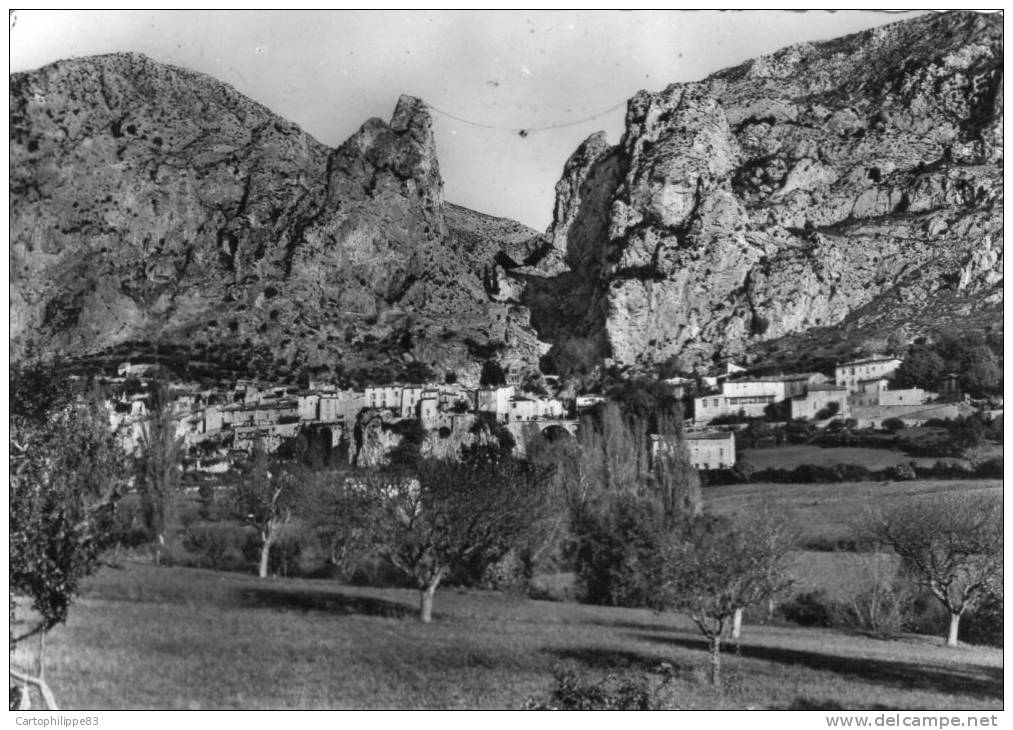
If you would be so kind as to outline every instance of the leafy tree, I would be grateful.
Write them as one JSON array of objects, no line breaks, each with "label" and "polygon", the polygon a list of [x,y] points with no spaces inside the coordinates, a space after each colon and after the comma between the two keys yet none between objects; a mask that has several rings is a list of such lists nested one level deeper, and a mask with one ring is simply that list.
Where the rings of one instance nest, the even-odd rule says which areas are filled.
[{"label": "leafy tree", "polygon": [[649,432],[658,434],[663,428],[663,422],[675,419],[681,421],[681,402],[675,395],[672,387],[658,380],[646,378],[634,378],[619,382],[608,389],[607,394],[608,399],[618,405],[625,416],[642,421]]},{"label": "leafy tree", "polygon": [[[12,419],[10,435],[10,534],[11,648],[33,635],[39,635],[38,671],[36,677],[12,669],[11,676],[39,687],[51,711],[57,707],[43,675],[46,632],[66,620],[72,602],[80,590],[81,581],[98,567],[101,553],[113,540],[115,507],[126,483],[126,457],[109,428],[107,415],[98,403],[69,402],[47,416],[14,400],[11,412],[23,414],[33,410],[29,419],[16,414]],[[16,596],[25,596],[40,619],[34,627],[18,636],[14,635]]]},{"label": "leafy tree", "polygon": [[658,557],[664,548],[665,527],[662,516],[649,501],[630,494],[616,496],[607,510],[589,510],[575,519],[576,554],[575,559],[577,578],[583,600],[593,604],[635,607],[651,604],[658,579],[657,572],[660,568]]},{"label": "leafy tree", "polygon": [[38,424],[44,423],[52,413],[71,403],[76,393],[72,381],[61,372],[62,368],[59,362],[30,361],[12,364],[9,377],[11,418]]},{"label": "leafy tree", "polygon": [[906,503],[867,514],[856,526],[859,536],[886,545],[896,553],[921,586],[927,589],[948,611],[950,618],[947,646],[956,646],[960,619],[964,612],[976,606],[986,594],[1001,589],[1003,560],[1002,507],[1001,496],[951,495],[935,499]]},{"label": "leafy tree", "polygon": [[901,364],[895,372],[895,386],[902,388],[917,387],[929,390],[935,388],[946,373],[946,364],[940,356],[932,347],[925,345],[913,345],[908,351]]},{"label": "leafy tree", "polygon": [[[578,431],[577,448],[568,463],[560,464],[557,474],[564,474],[570,517],[570,528],[575,541],[575,568],[586,601],[614,605],[645,605],[647,587],[651,584],[654,561],[667,530],[686,516],[698,513],[700,506],[700,482],[682,438],[682,425],[677,410],[666,415],[653,413],[647,408],[635,409],[633,413],[625,412],[619,404],[609,400],[592,416],[585,416]],[[653,457],[647,431],[647,419],[653,416],[661,435]]]},{"label": "leafy tree", "polygon": [[965,418],[957,418],[948,422],[947,427],[950,449],[957,455],[961,455],[966,451],[982,445],[985,440],[985,423],[975,415]]},{"label": "leafy tree", "polygon": [[691,518],[673,533],[660,561],[660,579],[653,601],[658,608],[677,611],[688,615],[708,641],[710,654],[710,679],[715,686],[720,684],[720,651],[721,639],[730,620],[743,608],[766,601],[788,585],[786,558],[796,538],[786,519],[762,510],[749,518],[733,520],[703,515]]},{"label": "leafy tree", "polygon": [[506,373],[500,364],[494,360],[486,360],[482,366],[480,377],[480,385],[484,387],[492,387],[505,385],[506,381]]},{"label": "leafy tree", "polygon": [[183,453],[183,438],[177,435],[177,425],[166,389],[160,388],[153,394],[150,414],[142,428],[139,441],[139,456],[137,460],[137,485],[141,499],[143,520],[146,527],[157,542],[154,553],[155,564],[159,564],[165,541],[165,535],[180,488],[180,469]]},{"label": "leafy tree", "polygon": [[978,345],[968,349],[963,353],[960,370],[961,375],[960,380],[962,388],[973,396],[980,397],[991,394],[1001,393],[1001,388],[1003,377],[1001,365],[991,349],[985,345]]},{"label": "leafy tree", "polygon": [[299,495],[299,479],[292,471],[292,465],[272,464],[262,444],[258,441],[254,445],[250,458],[231,489],[230,502],[231,511],[236,520],[255,529],[260,553],[258,574],[260,578],[267,578],[271,548],[279,540],[292,517],[294,508]]},{"label": "leafy tree", "polygon": [[434,594],[441,581],[456,568],[492,563],[503,557],[526,532],[541,509],[545,498],[546,470],[503,455],[498,449],[476,449],[462,462],[435,460],[421,461],[414,475],[409,472],[378,473],[365,478],[368,532],[374,548],[392,564],[415,582],[420,594],[420,621],[431,621]]}]

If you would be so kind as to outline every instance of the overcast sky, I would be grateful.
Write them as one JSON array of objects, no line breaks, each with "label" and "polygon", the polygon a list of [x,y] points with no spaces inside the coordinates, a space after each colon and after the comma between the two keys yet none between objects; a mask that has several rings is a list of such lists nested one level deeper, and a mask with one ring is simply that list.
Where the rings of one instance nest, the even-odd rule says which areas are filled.
[{"label": "overcast sky", "polygon": [[[625,101],[639,89],[658,90],[673,82],[698,80],[713,72],[797,42],[833,38],[914,15],[869,12],[707,11],[542,11],[275,11],[17,11],[10,37],[11,71],[29,70],[63,58],[121,51],[135,51],[216,77],[296,123],[326,145],[338,146],[372,115],[388,119],[401,92],[417,95],[436,108],[474,125],[434,112],[436,138],[447,200],[544,229],[551,220],[554,187],[567,157],[586,136],[603,129],[616,142],[622,131]],[[521,136],[517,130],[565,124],[595,116],[593,120]]]}]

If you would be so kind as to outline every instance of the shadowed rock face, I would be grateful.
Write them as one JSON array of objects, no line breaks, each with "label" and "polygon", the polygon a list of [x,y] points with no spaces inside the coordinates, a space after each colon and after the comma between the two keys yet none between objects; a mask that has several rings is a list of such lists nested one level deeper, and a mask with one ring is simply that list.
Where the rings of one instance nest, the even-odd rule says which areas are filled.
[{"label": "shadowed rock face", "polygon": [[[481,266],[493,262],[501,227],[473,224],[484,216],[455,207],[455,229],[448,227],[429,114],[421,100],[402,96],[389,124],[373,118],[336,150],[325,147],[293,125],[213,79],[130,53],[56,63],[34,72],[11,76],[11,339],[16,358],[28,348],[74,356],[92,354],[133,343],[181,349],[194,359],[228,359],[262,374],[289,376],[304,366],[341,372],[401,373],[414,362],[437,372],[456,370],[465,383],[479,372],[470,347],[501,343],[500,358],[520,370],[537,362],[539,348],[523,311],[507,312],[486,295]],[[523,239],[523,227],[514,223],[513,237]],[[461,242],[469,226],[483,228]]]},{"label": "shadowed rock face", "polygon": [[565,332],[539,329],[555,342],[553,355],[572,365],[576,354],[646,371],[667,360],[687,369],[716,357],[740,354],[756,342],[822,326],[886,331],[906,322],[916,331],[961,324],[968,317],[999,313],[1002,301],[1002,20],[996,16],[950,13],[899,23],[829,42],[795,46],[694,83],[673,85],[656,94],[641,92],[629,101],[624,137],[612,148],[601,133],[588,139],[569,160],[557,189],[556,215],[548,236],[570,272],[541,271],[557,284],[530,283],[527,297],[537,326],[551,309],[574,325]]}]

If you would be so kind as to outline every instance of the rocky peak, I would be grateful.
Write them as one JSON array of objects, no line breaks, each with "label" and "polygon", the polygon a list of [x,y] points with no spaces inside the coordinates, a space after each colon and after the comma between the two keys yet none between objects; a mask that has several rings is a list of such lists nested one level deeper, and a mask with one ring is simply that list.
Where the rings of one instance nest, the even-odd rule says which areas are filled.
[{"label": "rocky peak", "polygon": [[[554,354],[571,364],[578,348],[584,353],[583,369],[608,360],[622,367],[650,371],[667,362],[687,371],[714,358],[737,356],[762,341],[816,328],[890,328],[898,322],[915,322],[914,330],[950,325],[994,310],[1002,256],[974,254],[979,242],[1002,238],[1002,17],[969,13],[943,13],[894,24],[828,42],[800,44],[693,83],[675,84],[657,93],[641,92],[630,99],[622,141],[610,149],[601,135],[588,139],[568,161],[558,186],[551,240],[572,271],[560,274],[555,285],[530,286],[535,322],[547,321],[550,308],[561,311],[554,318],[581,320],[583,344],[576,348],[569,333],[555,332]],[[984,293],[975,300],[962,295],[966,290]]]},{"label": "rocky peak", "polygon": [[478,378],[477,352],[491,352],[520,371],[534,365],[540,352],[524,312],[491,314],[481,264],[461,254],[445,222],[443,189],[428,109],[423,101],[405,95],[398,102],[391,121],[369,120],[338,149],[328,149],[293,125],[213,79],[130,53],[61,62],[11,79],[11,341],[15,358],[31,344],[40,352],[59,351],[72,358],[124,358],[170,353],[175,360],[287,379],[302,370],[376,382],[398,377],[413,381],[454,371],[463,383]]}]

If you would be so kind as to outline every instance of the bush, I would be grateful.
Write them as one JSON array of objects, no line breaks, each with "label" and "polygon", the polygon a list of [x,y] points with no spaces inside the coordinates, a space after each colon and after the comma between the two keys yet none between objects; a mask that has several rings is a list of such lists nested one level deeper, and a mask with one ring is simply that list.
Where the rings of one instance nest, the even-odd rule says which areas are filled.
[{"label": "bush", "polygon": [[982,462],[975,467],[974,472],[974,476],[981,478],[1003,478],[1003,456],[992,458]]},{"label": "bush", "polygon": [[907,481],[916,479],[917,477],[915,470],[911,464],[899,464],[890,467],[886,470],[887,478],[894,481]]},{"label": "bush", "polygon": [[1003,625],[1004,620],[1003,611],[1004,600],[1002,596],[992,592],[985,596],[977,607],[962,618],[960,626],[960,639],[971,644],[988,645],[1003,648],[1003,638],[1004,634]]},{"label": "bush", "polygon": [[836,402],[828,402],[826,406],[818,411],[815,416],[817,420],[826,420],[824,419],[832,418],[838,414],[840,410],[840,405]]},{"label": "bush", "polygon": [[575,537],[578,545],[575,563],[579,589],[584,601],[600,605],[627,606],[651,605],[655,596],[653,571],[657,566],[657,557],[661,552],[661,516],[652,504],[634,497],[618,498],[614,510],[592,515],[583,514],[574,527]]},{"label": "bush", "polygon": [[206,567],[214,569],[237,569],[243,565],[243,548],[249,536],[246,528],[230,523],[199,522],[190,526],[184,533],[182,543],[184,550],[196,557],[196,567]]},{"label": "bush", "polygon": [[886,419],[882,422],[882,428],[891,433],[895,433],[906,428],[905,422],[899,418],[894,417]]},{"label": "bush", "polygon": [[516,593],[527,593],[533,574],[532,565],[525,555],[519,555],[517,549],[512,549],[505,556],[495,563],[485,566],[478,586],[485,589]]},{"label": "bush", "polygon": [[644,674],[621,676],[611,673],[596,681],[582,677],[572,670],[556,670],[555,686],[548,700],[532,698],[525,703],[525,709],[534,710],[649,710],[674,709],[669,688],[669,676],[654,681]]},{"label": "bush", "polygon": [[789,601],[779,605],[778,612],[787,620],[804,627],[822,627],[826,628],[843,626],[848,624],[848,608],[840,603],[829,598],[823,589],[797,594]]},{"label": "bush", "polygon": [[790,444],[808,444],[816,434],[817,430],[813,425],[807,422],[795,420],[788,423],[785,427],[785,439]]}]

